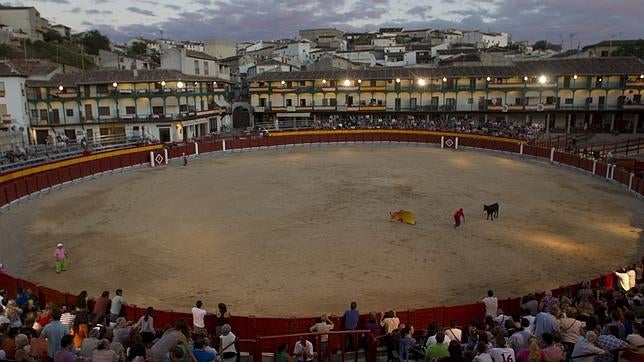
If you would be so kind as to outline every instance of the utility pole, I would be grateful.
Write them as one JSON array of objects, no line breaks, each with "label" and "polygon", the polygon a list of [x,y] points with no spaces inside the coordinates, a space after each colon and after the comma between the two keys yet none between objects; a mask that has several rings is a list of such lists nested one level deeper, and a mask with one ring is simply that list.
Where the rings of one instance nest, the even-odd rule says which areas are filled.
[{"label": "utility pole", "polygon": [[608,55],[610,58],[612,51],[612,40],[617,36],[623,35],[622,34],[622,32],[619,32],[610,36],[609,45],[609,50]]},{"label": "utility pole", "polygon": [[569,34],[570,42],[570,49],[573,49],[573,39],[576,34],[579,34],[577,32]]}]

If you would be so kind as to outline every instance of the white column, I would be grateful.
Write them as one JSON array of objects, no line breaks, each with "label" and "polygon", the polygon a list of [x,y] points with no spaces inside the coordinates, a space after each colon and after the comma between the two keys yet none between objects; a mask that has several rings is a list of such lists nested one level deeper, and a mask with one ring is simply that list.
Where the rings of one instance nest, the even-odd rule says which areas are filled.
[{"label": "white column", "polygon": [[455,139],[455,150],[456,150],[458,149],[459,139],[457,136]]},{"label": "white column", "polygon": [[606,178],[609,179],[610,179],[610,173],[611,165],[607,165],[606,174]]},{"label": "white column", "polygon": [[611,165],[613,166],[609,168],[611,168],[611,173],[610,178],[613,179],[614,179],[614,173],[616,166],[617,165]]},{"label": "white column", "polygon": [[195,155],[198,155],[199,153],[199,144],[196,142],[194,142],[195,148]]},{"label": "white column", "polygon": [[523,151],[524,145],[523,143],[520,143],[520,155],[523,155]]},{"label": "white column", "polygon": [[274,121],[274,128],[277,130],[279,130],[279,121],[277,117],[276,117]]},{"label": "white column", "polygon": [[444,147],[444,136],[441,136],[441,149],[445,148]]},{"label": "white column", "polygon": [[593,165],[592,174],[594,175],[596,171],[596,168],[597,160],[595,160],[593,161]]},{"label": "white column", "polygon": [[167,166],[168,162],[168,153],[167,149],[164,149],[164,155],[165,163]]},{"label": "white column", "polygon": [[550,162],[554,162],[554,157],[555,149],[553,146],[551,149],[550,160]]},{"label": "white column", "polygon": [[151,167],[155,167],[155,163],[154,152],[152,151],[150,151],[150,165]]},{"label": "white column", "polygon": [[628,188],[630,192],[632,189],[632,184],[634,176],[634,173],[631,173],[630,175]]},{"label": "white column", "polygon": [[224,140],[226,139],[222,140],[222,150],[225,151],[226,151],[226,140]]}]

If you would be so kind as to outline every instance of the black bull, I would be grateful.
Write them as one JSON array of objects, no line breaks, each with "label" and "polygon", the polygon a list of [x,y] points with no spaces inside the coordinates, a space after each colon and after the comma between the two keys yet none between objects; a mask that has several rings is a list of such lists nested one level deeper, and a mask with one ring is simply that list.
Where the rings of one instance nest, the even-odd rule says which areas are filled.
[{"label": "black bull", "polygon": [[484,211],[488,213],[487,214],[486,220],[490,219],[494,220],[495,217],[498,218],[499,204],[497,203],[493,203],[495,204],[488,205],[484,205]]}]

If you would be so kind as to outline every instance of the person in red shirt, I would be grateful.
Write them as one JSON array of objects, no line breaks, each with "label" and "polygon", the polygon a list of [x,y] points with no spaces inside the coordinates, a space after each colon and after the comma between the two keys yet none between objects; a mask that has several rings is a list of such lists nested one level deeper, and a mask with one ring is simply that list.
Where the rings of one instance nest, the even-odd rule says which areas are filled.
[{"label": "person in red shirt", "polygon": [[455,223],[454,228],[460,226],[461,222],[461,218],[462,218],[464,222],[464,215],[463,210],[461,207],[459,210],[455,212],[454,217]]},{"label": "person in red shirt", "polygon": [[111,301],[109,298],[109,291],[103,291],[101,295],[96,301],[94,305],[93,312],[97,317],[104,316],[108,314],[109,312],[109,305]]}]

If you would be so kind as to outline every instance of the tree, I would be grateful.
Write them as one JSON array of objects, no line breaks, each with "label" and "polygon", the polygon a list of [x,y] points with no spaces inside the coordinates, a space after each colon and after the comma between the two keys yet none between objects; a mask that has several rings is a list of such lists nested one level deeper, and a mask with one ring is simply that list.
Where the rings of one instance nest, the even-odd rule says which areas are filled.
[{"label": "tree", "polygon": [[151,62],[157,65],[159,65],[161,64],[160,55],[156,50],[157,49],[151,49],[150,54],[150,58]]},{"label": "tree", "polygon": [[45,42],[58,42],[62,43],[64,41],[64,37],[58,32],[54,30],[48,30],[47,32],[43,34],[43,38]]},{"label": "tree", "polygon": [[106,50],[110,50],[110,40],[106,36],[102,34],[97,30],[91,30],[83,34],[80,40],[81,43],[84,47],[84,51],[89,54],[98,55],[98,51],[101,49]]},{"label": "tree", "polygon": [[631,44],[620,46],[615,50],[611,54],[611,56],[634,56],[640,59],[644,59],[644,40],[640,39],[634,44]]},{"label": "tree", "polygon": [[127,55],[131,57],[136,57],[141,56],[147,54],[147,46],[145,43],[141,42],[134,42],[127,50]]},{"label": "tree", "polygon": [[561,49],[561,45],[557,44],[549,43],[548,41],[544,40],[538,40],[533,46],[533,50],[549,50],[560,51]]},{"label": "tree", "polygon": [[11,51],[11,47],[7,44],[6,43],[2,43],[1,45],[0,43],[0,57],[7,57],[10,55]]}]

